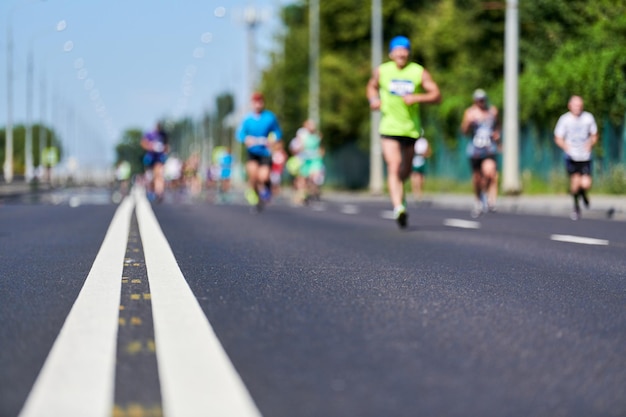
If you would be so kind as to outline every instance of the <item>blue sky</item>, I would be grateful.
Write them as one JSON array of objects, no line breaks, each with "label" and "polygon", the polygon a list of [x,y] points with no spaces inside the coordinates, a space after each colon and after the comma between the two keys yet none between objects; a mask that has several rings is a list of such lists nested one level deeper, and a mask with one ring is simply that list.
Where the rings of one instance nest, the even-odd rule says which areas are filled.
[{"label": "blue sky", "polygon": [[[197,118],[207,109],[212,109],[217,95],[229,91],[234,92],[239,103],[247,105],[248,72],[246,27],[243,20],[244,9],[254,7],[266,20],[256,29],[257,67],[262,68],[266,63],[267,52],[275,48],[274,37],[281,28],[276,15],[281,6],[293,1],[285,0],[0,0],[0,126],[5,126],[7,119],[7,27],[11,24],[14,44],[13,61],[13,124],[21,124],[27,120],[27,58],[30,44],[34,55],[34,85],[32,119],[37,122],[43,118],[46,124],[52,124],[67,142],[65,146],[85,164],[112,160],[114,147],[125,128],[150,129],[160,117],[181,117],[185,115]],[[56,32],[55,28],[60,21],[66,21],[66,30]],[[40,106],[43,92],[45,107]]]}]

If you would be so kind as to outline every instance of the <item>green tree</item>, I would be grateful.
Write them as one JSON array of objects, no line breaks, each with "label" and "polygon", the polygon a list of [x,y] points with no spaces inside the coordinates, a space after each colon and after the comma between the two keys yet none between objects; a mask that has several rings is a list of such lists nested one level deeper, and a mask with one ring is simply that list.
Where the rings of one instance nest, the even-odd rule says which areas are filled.
[{"label": "green tree", "polygon": [[143,165],[142,160],[144,152],[140,144],[143,134],[142,129],[132,128],[124,131],[121,139],[115,149],[116,151],[116,164],[122,161],[128,161],[131,165],[131,170],[132,174],[137,174],[143,172]]},{"label": "green tree", "polygon": [[[40,158],[41,154],[39,143],[40,131],[44,129],[45,146],[57,147],[59,154],[59,159],[63,158],[63,146],[61,141],[54,130],[44,125],[36,124],[32,128],[33,163],[36,167],[41,164]],[[26,130],[24,125],[17,125],[13,127],[13,166],[15,174],[24,175],[25,171],[25,134]],[[0,161],[4,164],[6,147],[6,129],[0,130]]]},{"label": "green tree", "polygon": [[213,135],[215,139],[215,145],[229,146],[234,133],[232,124],[227,123],[229,117],[232,117],[235,107],[235,103],[234,96],[229,93],[223,93],[218,96],[216,100],[216,109],[213,127]]},{"label": "green tree", "polygon": [[[583,94],[589,107],[600,117],[609,117],[614,124],[623,124],[624,114],[626,45],[623,41],[626,29],[626,0],[601,0],[590,2],[583,0],[526,0],[520,3],[520,110],[523,123],[535,122],[548,127],[564,107],[568,96],[574,93]],[[459,133],[458,127],[464,108],[471,104],[471,92],[478,87],[486,89],[495,105],[502,108],[503,100],[505,1],[463,0],[385,0],[383,4],[384,42],[401,33],[412,40],[414,60],[426,66],[441,87],[443,98],[441,105],[424,108],[426,126],[437,126],[449,146],[453,146]],[[320,2],[321,25],[320,36],[321,58],[321,126],[330,150],[357,139],[363,148],[368,146],[369,112],[364,96],[364,87],[370,74],[371,43],[370,38],[370,3],[351,0]],[[286,31],[278,37],[279,48],[271,55],[271,66],[263,76],[263,88],[288,132],[295,132],[307,115],[308,91],[308,2],[304,1],[284,7],[282,16]]]}]

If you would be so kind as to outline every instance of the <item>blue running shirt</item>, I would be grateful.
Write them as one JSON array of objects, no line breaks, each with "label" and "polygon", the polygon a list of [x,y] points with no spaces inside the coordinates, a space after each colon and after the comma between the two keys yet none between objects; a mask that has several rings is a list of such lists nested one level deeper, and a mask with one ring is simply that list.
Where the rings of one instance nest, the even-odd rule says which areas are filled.
[{"label": "blue running shirt", "polygon": [[275,140],[278,141],[282,139],[282,133],[276,117],[270,110],[263,110],[260,114],[250,113],[245,117],[243,121],[237,136],[239,142],[244,143],[247,136],[251,136],[258,139],[257,144],[248,148],[248,152],[255,155],[264,156],[271,156],[271,151],[269,147],[268,138],[272,132],[275,136]]}]

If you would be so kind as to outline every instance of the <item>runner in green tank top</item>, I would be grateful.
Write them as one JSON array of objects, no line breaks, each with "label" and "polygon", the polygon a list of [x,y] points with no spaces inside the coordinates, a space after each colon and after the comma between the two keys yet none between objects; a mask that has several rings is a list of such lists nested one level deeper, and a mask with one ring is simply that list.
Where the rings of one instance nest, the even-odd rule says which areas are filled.
[{"label": "runner in green tank top", "polygon": [[405,36],[396,36],[390,43],[389,62],[384,63],[374,70],[373,74],[367,85],[367,95],[371,110],[381,110],[381,120],[379,130],[383,156],[387,166],[387,181],[395,218],[401,229],[407,226],[407,213],[404,201],[404,182],[410,177],[415,141],[419,138],[422,128],[419,113],[419,104],[438,103],[441,99],[439,87],[426,69],[417,63],[409,62],[410,52],[410,41]]}]

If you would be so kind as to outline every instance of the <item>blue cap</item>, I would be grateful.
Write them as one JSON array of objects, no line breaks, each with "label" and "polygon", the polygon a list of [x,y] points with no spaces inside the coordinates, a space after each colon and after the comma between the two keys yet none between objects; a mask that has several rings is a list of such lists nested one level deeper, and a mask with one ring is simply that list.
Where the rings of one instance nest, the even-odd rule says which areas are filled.
[{"label": "blue cap", "polygon": [[402,47],[408,49],[406,50],[410,50],[410,42],[408,38],[404,36],[396,36],[391,40],[390,45],[390,51],[398,47]]}]

